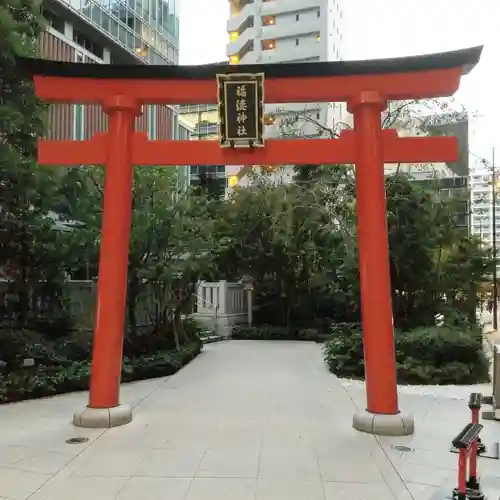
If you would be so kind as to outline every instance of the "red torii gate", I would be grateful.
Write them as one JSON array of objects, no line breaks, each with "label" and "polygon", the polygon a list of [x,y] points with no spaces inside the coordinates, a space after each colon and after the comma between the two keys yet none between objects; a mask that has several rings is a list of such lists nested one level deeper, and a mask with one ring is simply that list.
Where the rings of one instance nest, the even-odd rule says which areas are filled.
[{"label": "red torii gate", "polygon": [[[36,92],[41,99],[53,103],[101,104],[109,119],[108,132],[96,135],[88,141],[39,141],[38,161],[42,164],[61,165],[104,164],[106,169],[97,302],[93,348],[89,406],[74,415],[74,423],[79,426],[107,427],[125,424],[132,420],[132,410],[119,402],[132,197],[133,165],[204,165],[355,164],[358,234],[366,383],[367,410],[354,414],[353,425],[359,430],[380,434],[402,435],[414,432],[412,417],[401,415],[398,404],[384,181],[384,163],[455,161],[458,155],[457,139],[450,137],[423,137],[399,138],[395,130],[381,130],[381,113],[386,107],[387,101],[450,96],[458,89],[461,77],[479,62],[482,46],[459,51],[406,58],[348,62],[236,66],[214,65],[193,67],[171,66],[129,66],[82,64],[30,59],[18,61],[34,78]],[[149,141],[146,134],[134,132],[134,122],[144,104],[192,104],[217,102],[216,74],[265,73],[265,101],[271,103],[344,101],[354,118],[354,130],[343,132],[339,139],[299,140],[269,140],[263,148],[237,149],[221,148],[216,141]]]}]

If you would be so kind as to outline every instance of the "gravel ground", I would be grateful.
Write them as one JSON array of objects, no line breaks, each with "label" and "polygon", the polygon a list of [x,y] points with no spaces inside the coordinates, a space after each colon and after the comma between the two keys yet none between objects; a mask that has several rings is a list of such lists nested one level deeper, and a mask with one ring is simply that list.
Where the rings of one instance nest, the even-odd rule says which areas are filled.
[{"label": "gravel ground", "polygon": [[[475,385],[417,385],[399,385],[398,388],[401,394],[419,395],[459,400],[468,400],[469,396],[471,392],[479,392],[485,395],[490,395],[492,391],[491,384],[477,384]],[[345,386],[351,386],[364,387],[364,381],[346,379],[341,382]]]}]

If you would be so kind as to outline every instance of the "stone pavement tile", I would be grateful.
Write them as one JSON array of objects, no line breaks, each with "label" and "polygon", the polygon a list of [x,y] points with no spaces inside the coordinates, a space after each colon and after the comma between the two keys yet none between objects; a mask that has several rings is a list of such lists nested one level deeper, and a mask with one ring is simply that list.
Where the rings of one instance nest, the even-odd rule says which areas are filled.
[{"label": "stone pavement tile", "polygon": [[404,481],[408,482],[434,486],[440,486],[449,480],[454,478],[457,475],[455,471],[448,469],[439,468],[431,465],[427,465],[410,463],[404,463],[396,467],[398,472]]},{"label": "stone pavement tile", "polygon": [[13,500],[25,500],[36,491],[51,478],[51,475],[13,469],[12,468],[0,467],[0,497],[4,497]]},{"label": "stone pavement tile", "polygon": [[133,474],[129,475],[147,477],[193,478],[203,456],[204,451],[197,447],[182,447],[176,448],[149,451],[145,458],[135,470]]},{"label": "stone pavement tile", "polygon": [[313,437],[314,447],[318,456],[323,457],[334,456],[338,454],[340,449],[344,453],[349,453],[356,454],[360,453],[365,455],[373,453],[379,449],[379,444],[376,438],[372,435],[354,430],[352,427],[352,415],[349,427],[339,428],[331,426],[316,427],[313,432]]},{"label": "stone pavement tile", "polygon": [[320,472],[316,455],[312,447],[283,446],[271,447],[264,444],[261,452],[258,477],[266,479],[276,479],[293,478],[299,481],[320,481]]},{"label": "stone pavement tile", "polygon": [[53,478],[31,497],[29,500],[114,500],[123,487],[127,484],[130,478],[90,477],[82,477],[74,475],[58,475]]},{"label": "stone pavement tile", "polygon": [[181,415],[178,423],[170,425],[166,424],[162,427],[158,427],[158,447],[167,448],[175,447],[206,448],[210,445],[216,431],[216,427],[215,423],[209,425],[205,423],[186,423]]},{"label": "stone pavement tile", "polygon": [[25,447],[13,446],[0,446],[0,467],[6,467],[10,466],[14,464],[20,460],[25,459],[31,456],[33,452],[31,449]]},{"label": "stone pavement tile", "polygon": [[434,486],[426,485],[415,483],[408,482],[406,483],[409,490],[414,499],[415,500],[430,500],[435,493],[440,489],[438,486]]},{"label": "stone pavement tile", "polygon": [[113,451],[109,450],[104,451],[91,447],[73,460],[65,469],[73,475],[91,477],[127,477],[134,476],[138,470],[140,465],[147,457],[147,451],[133,451],[129,450],[124,453],[123,450],[119,449]]},{"label": "stone pavement tile", "polygon": [[207,433],[209,437],[213,432],[215,426],[197,422],[186,422],[181,415],[174,419],[166,409],[162,418],[153,417],[149,412],[141,415],[135,415],[133,420],[129,425],[109,429],[96,441],[95,446],[103,448],[107,447],[115,449],[120,448],[142,450],[150,450],[156,448],[164,448],[170,443],[178,443],[185,446],[208,440]]},{"label": "stone pavement tile", "polygon": [[345,393],[351,402],[353,406],[353,411],[358,410],[362,410],[366,409],[366,393],[365,388],[363,383],[362,385],[354,384],[348,380],[341,380],[341,379],[337,381],[340,382]]},{"label": "stone pavement tile", "polygon": [[[191,483],[192,479],[166,478],[154,478],[132,477],[125,485],[115,500],[184,500]],[[88,500],[94,500],[90,496]]]},{"label": "stone pavement tile", "polygon": [[[500,478],[500,460],[497,460],[485,458],[480,458],[478,462],[478,472],[481,477],[486,476],[490,477],[493,481],[494,479],[499,480]],[[499,499],[500,497],[500,490],[499,492]]]},{"label": "stone pavement tile", "polygon": [[491,500],[497,500],[500,496],[500,477],[482,476],[480,477],[481,483],[481,489],[484,494],[486,499]]},{"label": "stone pavement tile", "polygon": [[389,449],[381,447],[373,456],[376,461],[384,479],[390,489],[395,500],[414,500],[412,494],[407,485],[399,474],[398,469],[403,461],[403,457],[407,454],[390,448]]},{"label": "stone pavement tile", "polygon": [[292,446],[296,445],[301,446],[308,446],[312,447],[314,444],[314,434],[309,422],[307,421],[298,424],[282,424],[266,423],[262,429],[262,442],[264,446],[271,447],[277,447],[282,445],[287,446]]},{"label": "stone pavement tile", "polygon": [[[2,407],[2,426],[0,430],[0,448],[4,446],[18,446],[32,449],[49,450],[63,453],[68,452],[76,455],[103,434],[104,430],[75,428],[69,421],[73,412],[65,412],[61,414],[65,416],[64,422],[57,419],[51,420],[47,419],[46,421],[36,419],[31,416],[30,422],[25,422],[21,419],[12,416],[12,422],[10,418],[4,418]],[[66,443],[66,440],[75,437],[84,437],[88,438],[88,442],[77,445],[74,444],[70,445]],[[32,415],[36,408],[35,404],[29,412]],[[56,409],[54,411],[58,412],[60,410]]]},{"label": "stone pavement tile", "polygon": [[152,393],[168,383],[169,377],[159,378],[134,382],[122,386],[120,393],[120,397],[122,404],[129,404],[134,407],[146,400]]},{"label": "stone pavement tile", "polygon": [[320,481],[314,482],[297,481],[292,478],[291,479],[275,480],[258,479],[257,486],[256,500],[325,500],[323,485]]},{"label": "stone pavement tile", "polygon": [[256,447],[260,447],[263,431],[263,425],[259,420],[251,419],[241,419],[237,420],[225,421],[217,426],[214,432],[210,432],[209,448],[233,448],[248,447],[252,446]]},{"label": "stone pavement tile", "polygon": [[385,482],[370,483],[348,482],[323,482],[326,500],[367,500],[392,499],[394,498],[388,486]]},{"label": "stone pavement tile", "polygon": [[229,448],[225,447],[219,448],[209,448],[203,457],[196,472],[196,477],[223,477],[246,478],[256,478],[258,470],[259,464],[260,447],[254,446],[244,446],[239,448]]},{"label": "stone pavement tile", "polygon": [[98,439],[92,445],[92,450],[97,451],[97,450],[105,452],[120,450],[123,452],[134,451],[141,451],[154,449],[156,447],[163,446],[165,439],[157,428],[144,426],[138,427],[137,422],[133,422],[125,426],[113,428],[108,430]]},{"label": "stone pavement tile", "polygon": [[250,479],[233,479],[195,478],[191,484],[185,500],[254,500],[256,491],[256,480]]},{"label": "stone pavement tile", "polygon": [[430,467],[434,467],[451,470],[456,470],[457,466],[458,455],[454,453],[450,452],[449,448],[442,450],[426,450],[416,449],[412,452],[407,452],[403,453],[402,460],[402,464],[410,464],[427,465]]},{"label": "stone pavement tile", "polygon": [[17,470],[21,470],[35,472],[43,474],[55,474],[71,462],[75,458],[72,454],[50,451],[36,450],[33,454],[16,462],[16,463],[10,466]]},{"label": "stone pavement tile", "polygon": [[340,447],[335,455],[325,456],[318,456],[318,460],[322,481],[372,483],[385,482],[384,478],[377,462],[378,460],[373,456],[360,450],[358,453],[344,453]]}]

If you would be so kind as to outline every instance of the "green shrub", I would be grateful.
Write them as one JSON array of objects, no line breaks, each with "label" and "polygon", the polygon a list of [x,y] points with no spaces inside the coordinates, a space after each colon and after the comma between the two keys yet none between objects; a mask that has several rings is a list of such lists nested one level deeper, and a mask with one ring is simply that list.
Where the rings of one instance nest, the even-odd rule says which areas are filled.
[{"label": "green shrub", "polygon": [[[87,390],[89,386],[90,372],[90,363],[86,361],[77,361],[64,366],[53,366],[37,365],[33,367],[18,369],[14,371],[4,370],[4,374],[0,373],[0,404],[56,395],[69,392]],[[193,341],[183,346],[180,352],[160,352],[150,355],[133,358],[124,358],[122,372],[122,382],[128,382],[171,375],[176,372],[200,353],[202,343]]]},{"label": "green shrub", "polygon": [[232,330],[232,339],[239,340],[275,340],[298,341],[311,341],[322,342],[326,340],[329,336],[314,328],[303,328],[266,325],[251,326],[243,325],[235,325]]},{"label": "green shrub", "polygon": [[[406,332],[396,331],[395,338],[396,358],[399,383],[416,384],[470,384],[488,381],[488,364],[482,349],[481,330],[477,327],[459,327],[444,326],[440,327],[419,328]],[[363,338],[359,327],[349,332],[343,329],[337,329],[334,325],[330,339],[324,346],[325,362],[332,373],[342,377],[364,378]]]},{"label": "green shrub", "polygon": [[[154,326],[147,326],[138,328],[133,335],[130,331],[125,335],[123,352],[125,357],[129,358],[154,354],[159,351],[171,351],[175,349],[175,344],[172,324],[169,322],[159,328]],[[189,318],[183,319],[183,330],[184,334],[189,341],[199,341],[199,334],[204,330],[199,323]],[[178,334],[182,343],[183,340],[183,334]]]},{"label": "green shrub", "polygon": [[22,366],[23,360],[30,358],[35,360],[35,364],[52,365],[68,364],[68,361],[65,355],[58,349],[56,349],[56,344],[46,340],[43,335],[38,332],[28,329],[0,328],[0,359],[8,368],[15,369],[20,366]]}]

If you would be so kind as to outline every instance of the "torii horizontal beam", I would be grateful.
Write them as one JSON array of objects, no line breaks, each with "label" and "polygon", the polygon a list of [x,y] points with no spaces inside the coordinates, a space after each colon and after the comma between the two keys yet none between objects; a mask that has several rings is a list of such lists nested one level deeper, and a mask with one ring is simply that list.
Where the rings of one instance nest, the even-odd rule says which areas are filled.
[{"label": "torii horizontal beam", "polygon": [[[266,103],[315,102],[342,102],[348,100],[349,96],[366,88],[374,89],[387,96],[391,100],[402,100],[411,99],[413,95],[421,95],[425,97],[444,97],[455,93],[458,88],[462,72],[461,67],[443,70],[422,72],[359,76],[280,78],[266,80],[265,93]],[[175,105],[179,103],[188,104],[217,104],[217,85],[215,80],[137,80],[123,84],[121,80],[86,78],[84,87],[81,78],[75,78],[80,93],[76,97],[67,78],[52,76],[35,76],[38,96],[48,102],[52,102],[90,104],[100,102],[121,93],[133,95],[139,103]],[[428,90],[425,82],[431,78],[443,83]],[[450,75],[453,82],[450,86]]]},{"label": "torii horizontal beam", "polygon": [[[146,133],[135,132],[132,149],[132,164],[139,165],[176,166],[181,165],[254,165],[311,164],[351,164],[356,163],[355,131],[343,131],[338,139],[294,139],[268,140],[264,148],[244,149],[221,148],[217,141],[148,140]],[[384,163],[407,163],[450,162],[456,161],[458,156],[458,141],[456,137],[398,137],[397,131],[391,129],[383,131]],[[40,164],[57,165],[99,165],[107,162],[109,148],[107,133],[101,133],[86,141],[62,141],[40,140],[38,148],[38,160]]]}]

